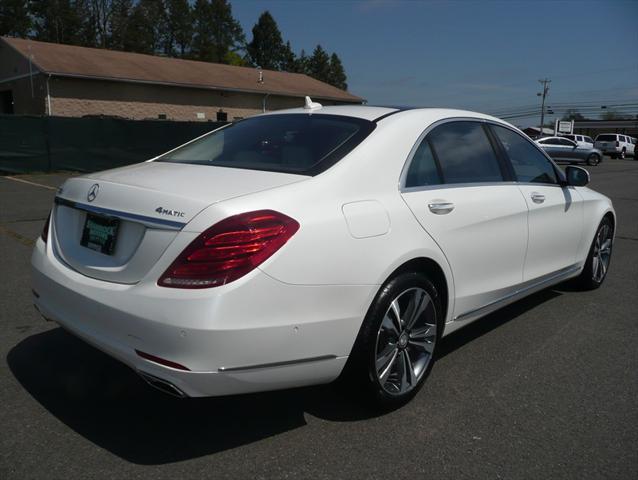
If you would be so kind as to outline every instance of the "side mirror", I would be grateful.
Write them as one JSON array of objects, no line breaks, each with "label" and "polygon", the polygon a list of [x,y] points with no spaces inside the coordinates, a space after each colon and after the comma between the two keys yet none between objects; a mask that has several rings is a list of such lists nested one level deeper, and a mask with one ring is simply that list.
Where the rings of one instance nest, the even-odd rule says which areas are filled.
[{"label": "side mirror", "polygon": [[566,184],[569,186],[586,186],[590,181],[590,176],[587,170],[581,167],[573,166],[567,166],[565,170]]}]

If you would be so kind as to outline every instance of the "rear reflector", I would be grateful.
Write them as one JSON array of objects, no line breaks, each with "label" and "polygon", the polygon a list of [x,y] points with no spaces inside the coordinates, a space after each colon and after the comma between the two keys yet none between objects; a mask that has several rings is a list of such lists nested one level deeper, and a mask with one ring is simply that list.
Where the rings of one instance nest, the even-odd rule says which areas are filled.
[{"label": "rear reflector", "polygon": [[167,360],[160,357],[143,352],[136,349],[135,351],[137,355],[144,359],[152,361],[152,362],[172,368],[186,371],[190,371],[190,369],[178,363]]},{"label": "rear reflector", "polygon": [[293,219],[281,213],[269,210],[262,210],[232,216],[214,225],[202,233],[184,250],[159,279],[158,285],[175,288],[208,288],[223,285],[244,276],[266,260],[284,245],[299,230],[299,224]]}]

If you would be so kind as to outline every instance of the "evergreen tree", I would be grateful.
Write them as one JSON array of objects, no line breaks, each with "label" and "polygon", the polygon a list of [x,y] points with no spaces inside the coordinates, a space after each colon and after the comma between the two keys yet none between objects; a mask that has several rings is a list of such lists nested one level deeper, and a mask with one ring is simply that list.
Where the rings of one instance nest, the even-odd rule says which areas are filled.
[{"label": "evergreen tree", "polygon": [[253,39],[247,46],[247,50],[251,63],[255,66],[259,66],[263,69],[280,70],[284,61],[284,51],[285,49],[280,31],[272,15],[268,11],[264,11],[260,16],[252,31]]},{"label": "evergreen tree", "polygon": [[192,55],[195,59],[220,63],[226,63],[238,57],[232,54],[243,48],[245,41],[244,35],[240,25],[232,16],[232,9],[227,0],[196,0],[193,10],[194,23],[193,27],[194,33],[193,40]]},{"label": "evergreen tree", "polygon": [[78,18],[80,23],[79,30],[73,43],[75,45],[91,47],[102,46],[98,31],[99,27],[98,11],[94,7],[94,3],[98,0],[76,0],[74,3],[74,13]]},{"label": "evergreen tree", "polygon": [[34,20],[34,37],[38,40],[60,43],[80,45],[85,43],[85,39],[81,38],[83,24],[83,20],[78,13],[76,7],[80,3],[72,0],[31,0],[31,10]]},{"label": "evergreen tree", "polygon": [[89,12],[88,20],[91,24],[90,30],[92,35],[95,40],[95,45],[106,49],[109,45],[109,32],[114,1],[118,0],[91,0],[86,2],[86,8]]},{"label": "evergreen tree", "polygon": [[20,37],[26,37],[32,26],[32,22],[29,13],[29,0],[2,0],[0,3],[0,35],[4,35]]},{"label": "evergreen tree", "polygon": [[226,63],[228,61],[230,52],[236,52],[245,48],[245,37],[240,24],[232,15],[232,8],[228,0],[212,0],[211,7],[211,15],[213,38],[213,57],[211,60],[214,62]]},{"label": "evergreen tree", "polygon": [[208,0],[196,0],[193,10],[193,37],[191,53],[193,57],[199,60],[206,60],[210,61],[213,57],[213,51],[212,30],[210,22],[211,12],[211,6]]},{"label": "evergreen tree", "polygon": [[164,39],[166,20],[164,5],[162,0],[140,0],[133,9],[130,19],[129,27],[130,29],[124,49],[140,53],[154,54],[160,51]]},{"label": "evergreen tree", "polygon": [[334,86],[343,90],[347,90],[347,77],[342,63],[340,59],[336,53],[332,53],[330,60],[330,74],[328,83]]},{"label": "evergreen tree", "polygon": [[304,49],[302,49],[299,56],[295,59],[293,71],[296,73],[309,74],[309,59]]},{"label": "evergreen tree", "polygon": [[330,82],[331,71],[330,58],[324,49],[319,45],[317,45],[308,61],[308,69],[307,73],[315,79],[328,83]]},{"label": "evergreen tree", "polygon": [[290,42],[286,42],[286,44],[283,49],[281,62],[280,67],[281,71],[292,72],[296,72],[298,60],[293,52],[291,47]]},{"label": "evergreen tree", "polygon": [[130,31],[130,19],[132,14],[133,4],[133,0],[113,0],[111,7],[110,20],[108,32],[108,47],[117,50],[128,50],[131,43],[129,39]]},{"label": "evergreen tree", "polygon": [[177,55],[183,58],[189,52],[192,40],[192,12],[188,0],[167,0],[167,40],[164,50],[167,55],[172,55],[177,51]]}]

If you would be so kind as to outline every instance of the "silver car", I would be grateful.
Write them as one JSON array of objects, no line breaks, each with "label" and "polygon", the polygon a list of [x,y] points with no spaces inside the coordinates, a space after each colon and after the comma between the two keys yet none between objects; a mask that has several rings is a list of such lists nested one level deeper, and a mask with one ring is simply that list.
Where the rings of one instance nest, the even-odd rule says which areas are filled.
[{"label": "silver car", "polygon": [[556,161],[574,163],[581,163],[585,162],[589,165],[594,166],[599,164],[603,158],[603,154],[600,150],[596,149],[591,146],[580,145],[572,140],[562,137],[547,137],[536,140],[536,143],[544,149],[550,157]]}]

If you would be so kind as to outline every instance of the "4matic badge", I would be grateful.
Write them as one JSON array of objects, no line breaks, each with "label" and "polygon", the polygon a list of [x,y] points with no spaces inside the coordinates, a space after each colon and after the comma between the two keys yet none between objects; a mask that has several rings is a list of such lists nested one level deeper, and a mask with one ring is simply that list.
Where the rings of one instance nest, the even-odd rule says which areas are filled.
[{"label": "4matic badge", "polygon": [[178,211],[174,210],[166,209],[160,206],[155,209],[155,210],[158,214],[171,216],[176,217],[183,217],[185,216],[185,212]]}]

